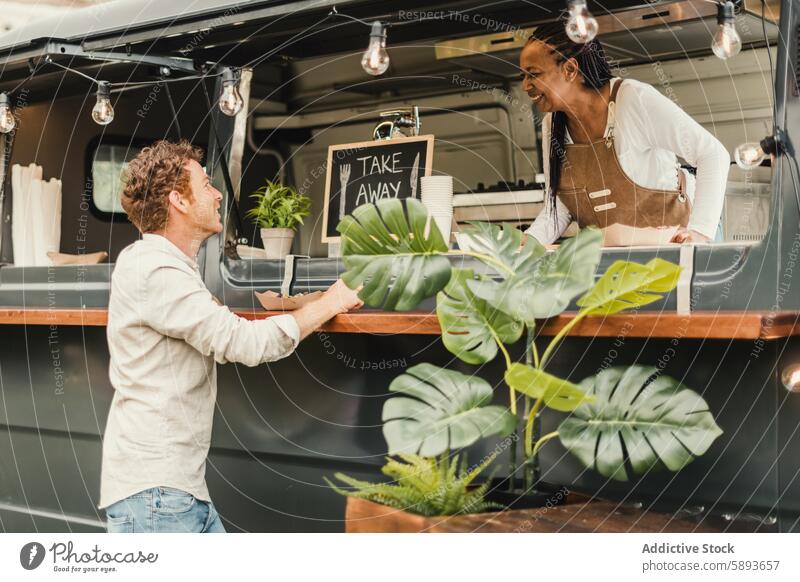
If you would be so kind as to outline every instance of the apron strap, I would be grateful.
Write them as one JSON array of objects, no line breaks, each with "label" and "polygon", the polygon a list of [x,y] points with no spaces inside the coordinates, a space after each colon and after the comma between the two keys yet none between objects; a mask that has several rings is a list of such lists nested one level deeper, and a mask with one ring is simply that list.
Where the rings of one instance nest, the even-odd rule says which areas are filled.
[{"label": "apron strap", "polygon": [[620,79],[615,82],[612,81],[612,85],[608,107],[608,115],[607,126],[605,138],[608,145],[613,138],[615,123],[615,114],[616,100],[619,89],[624,79]]}]

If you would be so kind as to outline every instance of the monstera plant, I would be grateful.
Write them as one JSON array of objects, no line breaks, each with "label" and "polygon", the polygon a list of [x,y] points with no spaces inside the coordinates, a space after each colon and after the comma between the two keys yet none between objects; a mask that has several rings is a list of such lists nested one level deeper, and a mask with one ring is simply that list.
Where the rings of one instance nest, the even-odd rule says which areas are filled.
[{"label": "monstera plant", "polygon": [[515,429],[516,419],[505,407],[490,404],[493,395],[491,386],[483,379],[423,363],[410,368],[390,384],[389,390],[400,395],[387,400],[383,410],[384,433],[390,445],[390,453],[399,456],[404,464],[388,458],[382,472],[398,482],[389,484],[364,482],[340,473],[334,476],[352,489],[345,490],[332,485],[337,492],[424,515],[449,515],[487,510],[496,506],[483,500],[489,484],[470,489],[472,482],[495,458],[492,454],[476,466],[468,467],[466,462],[459,464],[457,455],[451,460],[450,451],[471,445],[481,437],[497,434],[506,435]]},{"label": "monstera plant", "polygon": [[[601,255],[602,235],[597,229],[586,228],[551,252],[514,227],[472,222],[464,234],[469,237],[469,251],[450,251],[422,204],[415,200],[388,199],[359,207],[339,223],[345,271],[342,278],[351,289],[363,285],[359,295],[369,305],[400,311],[414,309],[422,300],[435,294],[444,347],[470,366],[486,364],[502,354],[506,367],[504,379],[509,391],[509,409],[491,404],[491,387],[480,378],[426,364],[417,365],[393,381],[389,390],[399,394],[387,400],[383,410],[384,432],[390,453],[436,458],[468,446],[485,436],[523,432],[527,487],[531,487],[538,451],[547,441],[558,438],[562,445],[587,467],[610,479],[625,480],[659,467],[677,471],[708,450],[721,431],[700,395],[650,366],[613,367],[575,383],[545,371],[559,343],[575,325],[589,315],[610,315],[657,301],[677,285],[679,266],[657,258],[645,264],[617,260],[594,282]],[[540,353],[535,338],[536,321],[561,314],[574,302],[579,310]],[[536,420],[544,407],[568,414],[553,432],[540,437]],[[526,336],[525,363],[513,361],[507,348],[518,341]],[[475,258],[482,264],[467,267],[465,257]],[[511,472],[516,472],[516,449],[512,451]],[[520,398],[525,408],[517,410]]]}]

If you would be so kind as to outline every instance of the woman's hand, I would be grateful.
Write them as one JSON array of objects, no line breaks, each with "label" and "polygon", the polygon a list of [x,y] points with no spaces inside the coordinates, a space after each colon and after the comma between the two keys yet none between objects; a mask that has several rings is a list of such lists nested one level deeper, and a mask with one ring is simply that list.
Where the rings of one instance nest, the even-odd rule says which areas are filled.
[{"label": "woman's hand", "polygon": [[688,230],[687,228],[681,226],[677,230],[669,242],[680,243],[695,243],[708,242],[712,239],[695,230]]}]

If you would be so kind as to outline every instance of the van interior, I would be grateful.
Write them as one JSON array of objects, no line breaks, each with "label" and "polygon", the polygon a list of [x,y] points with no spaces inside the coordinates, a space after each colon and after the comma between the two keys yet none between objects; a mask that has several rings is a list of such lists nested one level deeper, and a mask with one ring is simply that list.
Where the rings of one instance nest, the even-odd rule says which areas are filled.
[{"label": "van interior", "polygon": [[[528,226],[542,207],[541,121],[521,88],[516,62],[529,30],[545,16],[522,3],[510,4],[502,22],[426,21],[421,13],[410,13],[388,28],[389,72],[377,78],[365,74],[359,63],[369,35],[360,23],[307,15],[288,20],[280,31],[249,22],[212,30],[198,45],[186,49],[190,35],[130,44],[128,50],[166,55],[179,54],[197,60],[240,66],[256,62],[244,94],[249,98],[240,165],[231,163],[231,172],[238,189],[238,215],[243,217],[252,205],[249,195],[267,179],[279,178],[312,198],[312,211],[295,240],[293,254],[315,257],[335,256],[336,249],[321,241],[327,147],[370,140],[382,112],[418,106],[422,133],[435,135],[433,172],[454,175],[457,221],[486,220]],[[26,86],[10,164],[40,164],[45,181],[54,176],[62,181],[61,252],[72,254],[106,251],[110,262],[139,235],[119,207],[120,175],[126,161],[153,140],[185,138],[206,149],[210,146],[212,114],[200,80],[159,84],[159,69],[122,63],[95,63],[75,59],[68,66],[113,83],[138,83],[111,93],[116,117],[107,127],[94,124],[89,113],[95,101],[93,84],[56,66],[44,67]],[[751,11],[746,3],[737,24],[744,45],[740,55],[722,62],[709,49],[716,22],[715,6],[700,0],[686,0],[598,15],[600,34],[617,75],[653,84],[710,131],[732,152],[739,143],[759,140],[771,132],[772,88],[769,53],[777,41],[777,8],[769,2],[762,21],[760,3]],[[750,173],[731,167],[722,223],[725,242],[759,242],[769,225],[772,171],[768,160]],[[15,264],[9,228],[4,229],[0,259],[6,266]],[[261,246],[258,228],[244,220],[242,236],[253,246]],[[3,213],[6,226],[14,218],[10,188]],[[229,214],[228,238],[232,238],[237,212]],[[226,260],[238,260],[234,245],[226,249]],[[285,40],[309,28],[313,29],[289,44]],[[7,77],[3,84],[17,84]]]}]

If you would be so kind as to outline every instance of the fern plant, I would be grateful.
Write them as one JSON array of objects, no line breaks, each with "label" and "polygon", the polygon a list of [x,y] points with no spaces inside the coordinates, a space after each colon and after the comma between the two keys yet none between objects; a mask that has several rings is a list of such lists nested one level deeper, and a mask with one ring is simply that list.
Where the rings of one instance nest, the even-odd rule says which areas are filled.
[{"label": "fern plant", "polygon": [[500,505],[484,500],[490,485],[488,481],[476,486],[471,486],[476,478],[495,459],[492,455],[473,468],[468,468],[466,456],[455,455],[451,458],[446,453],[438,457],[425,457],[413,454],[400,453],[397,458],[388,457],[381,471],[393,481],[388,483],[373,483],[357,479],[338,472],[334,477],[350,488],[339,487],[326,478],[326,482],[338,493],[347,496],[364,499],[390,507],[424,516],[456,515],[502,509]]},{"label": "fern plant", "polygon": [[245,214],[261,228],[286,228],[293,229],[303,223],[305,217],[310,216],[311,199],[297,192],[294,188],[265,179],[265,185],[253,192],[250,196],[257,204]]}]

